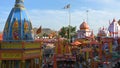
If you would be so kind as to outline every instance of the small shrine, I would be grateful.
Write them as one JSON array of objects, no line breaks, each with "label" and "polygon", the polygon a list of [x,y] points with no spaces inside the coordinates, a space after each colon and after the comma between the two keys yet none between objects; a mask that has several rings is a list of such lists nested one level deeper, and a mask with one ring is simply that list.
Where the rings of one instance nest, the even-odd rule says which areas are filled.
[{"label": "small shrine", "polygon": [[83,38],[90,37],[92,33],[92,31],[90,29],[89,25],[85,22],[83,22],[80,26],[80,30],[77,31],[77,38]]},{"label": "small shrine", "polygon": [[100,37],[107,37],[107,31],[105,27],[101,28],[98,30],[98,32],[97,36]]}]

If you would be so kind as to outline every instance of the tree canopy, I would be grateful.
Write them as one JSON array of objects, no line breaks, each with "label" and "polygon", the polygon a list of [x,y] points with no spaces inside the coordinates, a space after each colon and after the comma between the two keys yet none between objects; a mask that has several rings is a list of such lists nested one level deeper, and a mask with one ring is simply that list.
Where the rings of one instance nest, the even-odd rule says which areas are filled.
[{"label": "tree canopy", "polygon": [[[60,36],[65,38],[69,38],[69,35],[70,37],[70,38],[74,36],[75,36],[76,32],[76,25],[75,27],[71,26],[66,26],[68,27],[62,27],[59,32],[59,34]],[[70,32],[70,35],[69,34]]]}]

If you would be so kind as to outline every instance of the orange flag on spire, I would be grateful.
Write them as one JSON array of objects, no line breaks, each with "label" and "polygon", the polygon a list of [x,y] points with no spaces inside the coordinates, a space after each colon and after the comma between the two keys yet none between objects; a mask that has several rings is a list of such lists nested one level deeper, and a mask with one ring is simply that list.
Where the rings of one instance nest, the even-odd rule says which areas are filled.
[{"label": "orange flag on spire", "polygon": [[36,34],[37,34],[41,33],[42,29],[41,25],[38,30],[37,28]]}]

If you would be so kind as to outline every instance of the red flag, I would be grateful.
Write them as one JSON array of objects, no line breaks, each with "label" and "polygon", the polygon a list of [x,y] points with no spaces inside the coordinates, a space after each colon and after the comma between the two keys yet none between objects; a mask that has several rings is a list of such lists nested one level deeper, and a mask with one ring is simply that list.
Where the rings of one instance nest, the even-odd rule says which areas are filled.
[{"label": "red flag", "polygon": [[0,34],[0,41],[3,40],[3,36],[4,35]]},{"label": "red flag", "polygon": [[37,34],[41,33],[42,29],[41,25],[38,30],[37,28],[36,34]]}]

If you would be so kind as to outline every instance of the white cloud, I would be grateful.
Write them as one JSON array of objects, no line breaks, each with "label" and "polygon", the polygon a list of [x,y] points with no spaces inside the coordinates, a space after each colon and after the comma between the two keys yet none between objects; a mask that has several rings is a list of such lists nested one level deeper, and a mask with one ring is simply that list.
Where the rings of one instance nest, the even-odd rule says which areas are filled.
[{"label": "white cloud", "polygon": [[109,10],[120,10],[118,9],[120,6],[120,0],[85,0],[88,4],[90,7],[89,3],[93,3],[91,4],[95,6],[93,7],[92,5],[92,8],[96,8],[96,10],[98,6],[100,9]]},{"label": "white cloud", "polygon": [[[28,10],[28,14],[32,22],[34,28],[35,27],[39,27],[41,24],[43,28],[50,28],[55,30],[59,30],[62,26],[68,26],[69,22],[68,19],[69,21],[68,16],[68,12],[64,10],[44,10],[35,9],[31,10]],[[88,18],[88,24],[91,26],[89,27],[95,31],[96,34],[98,32],[96,31],[100,28],[98,27],[108,27],[109,23],[109,20],[113,21],[111,20],[114,18],[116,18],[117,21],[120,17],[120,16],[119,12],[114,11],[98,10],[93,9],[89,9]],[[78,10],[74,10],[76,11],[72,11],[71,14],[71,25],[76,26],[77,26],[77,29],[79,29],[79,26],[83,21],[84,18],[86,21],[86,12],[84,11]],[[6,12],[1,12],[0,13],[3,13],[0,15],[4,18],[0,18],[0,25],[4,26],[6,20],[8,16],[7,10]],[[3,29],[3,27],[0,27],[1,30],[0,31],[4,30]]]},{"label": "white cloud", "polygon": [[[58,30],[63,26],[67,26],[69,22],[68,21],[68,13],[66,11],[54,10],[33,10],[29,11],[29,12],[34,26],[38,27],[38,25],[43,25],[41,26],[51,28],[57,30]],[[107,27],[108,27],[109,21],[109,20],[113,20],[111,19],[116,18],[118,20],[120,17],[119,18],[120,14],[117,12],[118,13],[114,12],[111,12],[103,10],[97,10],[89,9],[88,20],[88,24],[90,25],[91,29],[93,29],[95,32],[96,34],[99,27],[104,27],[102,26]],[[84,11],[77,10],[72,12],[71,13],[71,25],[76,26],[77,26],[77,29],[79,29],[79,25],[83,22],[83,19],[86,19],[86,12]]]},{"label": "white cloud", "polygon": [[104,3],[108,4],[120,2],[119,0],[85,0],[88,1],[99,3]]}]

